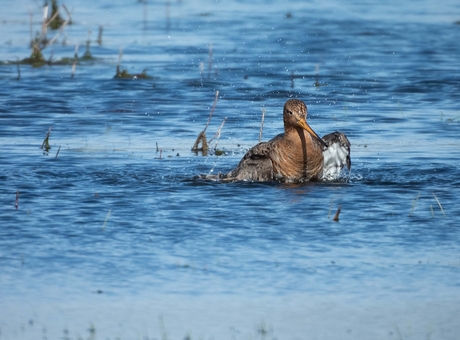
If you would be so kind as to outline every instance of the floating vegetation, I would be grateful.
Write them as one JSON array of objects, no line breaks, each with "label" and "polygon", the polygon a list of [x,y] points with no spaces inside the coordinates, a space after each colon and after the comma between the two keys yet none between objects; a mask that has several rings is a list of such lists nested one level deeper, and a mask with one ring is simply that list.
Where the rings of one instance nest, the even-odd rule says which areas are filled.
[{"label": "floating vegetation", "polygon": [[57,0],[52,0],[51,3],[51,18],[48,25],[52,30],[56,30],[60,28],[66,21],[60,16],[59,11],[59,6],[57,2]]},{"label": "floating vegetation", "polygon": [[[196,153],[200,151],[201,151],[203,156],[207,156],[208,146],[207,140],[206,137],[205,130],[203,130],[198,136],[196,140],[194,146],[193,144],[192,151],[194,151]],[[200,148],[198,147],[201,142],[202,147]]]},{"label": "floating vegetation", "polygon": [[[64,58],[57,61],[52,61],[52,53],[48,61],[44,59],[43,51],[45,48],[54,43],[63,31],[66,26],[71,23],[70,17],[70,13],[64,5],[63,6],[68,14],[69,16],[69,20],[65,20],[60,17],[58,7],[57,0],[52,0],[52,6],[51,17],[48,17],[48,5],[45,5],[43,15],[43,19],[40,32],[36,32],[35,39],[33,36],[33,13],[29,12],[30,22],[30,37],[31,39],[30,44],[32,51],[29,57],[15,62],[19,65],[20,64],[30,65],[34,67],[40,67],[46,65],[64,65],[69,64],[69,58]],[[47,39],[47,34],[48,28],[55,30],[59,29],[60,31],[51,39]]]},{"label": "floating vegetation", "polygon": [[[43,18],[40,30],[34,35],[33,20],[33,13],[29,11],[30,31],[30,41],[31,53],[29,57],[12,61],[0,61],[0,64],[8,65],[14,63],[18,65],[18,75],[17,80],[20,80],[21,76],[20,72],[19,65],[29,65],[33,67],[41,67],[45,65],[72,65],[72,78],[74,74],[77,62],[84,62],[93,61],[96,59],[91,53],[90,49],[91,39],[91,31],[88,32],[88,38],[86,42],[86,51],[80,59],[77,54],[78,48],[78,44],[73,57],[66,57],[56,60],[52,60],[53,52],[46,61],[43,51],[49,46],[55,43],[61,34],[63,34],[66,26],[72,23],[71,13],[64,4],[62,5],[68,16],[68,20],[64,20],[59,14],[59,6],[56,0],[53,0],[51,6],[51,17],[48,16],[48,5],[44,5]],[[52,39],[48,39],[47,35],[48,29],[59,30]],[[102,44],[102,25],[99,28],[98,44]],[[66,45],[66,34],[61,44]],[[145,77],[144,74],[139,77]]]},{"label": "floating vegetation", "polygon": [[130,79],[151,79],[153,78],[148,75],[147,76],[146,70],[144,70],[140,73],[136,74],[132,74],[130,73],[125,69],[124,68],[121,72],[120,70],[120,66],[117,66],[116,71],[116,75],[113,77],[115,78]]},{"label": "floating vegetation", "polygon": [[90,47],[91,39],[90,40],[91,34],[91,30],[89,30],[88,33],[88,38],[86,42],[86,50],[82,58],[81,59],[86,61],[90,60],[94,60],[94,58],[91,53],[90,51]]},{"label": "floating vegetation", "polygon": [[[78,58],[77,53],[76,51],[75,54],[75,59],[85,62],[89,61],[93,61],[97,59],[94,57],[93,56],[90,50],[91,42],[91,37],[92,31],[90,30],[88,30],[88,37],[86,41],[86,48],[85,52],[81,58]],[[100,35],[101,35],[103,34],[101,33],[102,25],[100,28]],[[99,39],[101,39],[101,36],[98,38]]]},{"label": "floating vegetation", "polygon": [[29,58],[24,59],[17,63],[33,65],[35,67],[43,66],[47,63],[43,56],[42,52],[38,45],[34,45],[32,49],[32,52]]},{"label": "floating vegetation", "polygon": [[333,219],[336,223],[337,222],[339,221],[339,217],[341,210],[342,206],[340,204],[335,215]]},{"label": "floating vegetation", "polygon": [[118,60],[118,63],[116,67],[116,73],[114,77],[114,78],[129,79],[152,79],[152,77],[148,75],[147,74],[146,70],[144,70],[140,73],[134,74],[129,73],[125,68],[121,72],[121,68],[120,65],[123,53],[122,48],[120,48]]},{"label": "floating vegetation", "polygon": [[[197,153],[201,151],[203,156],[207,156],[208,149],[208,145],[206,137],[206,130],[209,125],[216,106],[217,104],[218,99],[219,91],[216,91],[216,93],[214,103],[212,108],[207,122],[203,131],[201,131],[196,140],[191,150]],[[198,147],[201,142],[201,148]]]},{"label": "floating vegetation", "polygon": [[49,144],[49,139],[52,128],[52,126],[51,126],[48,131],[44,139],[40,148],[44,150],[44,153],[47,153],[51,148]]}]

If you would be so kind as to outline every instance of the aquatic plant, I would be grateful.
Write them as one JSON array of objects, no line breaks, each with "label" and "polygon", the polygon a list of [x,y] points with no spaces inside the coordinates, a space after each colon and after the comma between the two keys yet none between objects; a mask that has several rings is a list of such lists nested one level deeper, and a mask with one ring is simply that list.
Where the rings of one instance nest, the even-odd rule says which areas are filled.
[{"label": "aquatic plant", "polygon": [[[226,121],[227,117],[225,117],[222,122],[221,125],[214,136],[211,139],[208,144],[209,146],[213,140],[216,139],[216,142],[213,148],[214,151],[217,151],[217,145],[221,135],[221,131]],[[219,155],[225,154],[224,153],[224,152],[220,150]],[[215,153],[216,155],[218,154],[216,153]]]},{"label": "aquatic plant", "polygon": [[415,199],[412,200],[411,209],[410,214],[409,212],[409,216],[411,216],[414,210],[420,196],[420,192],[419,192]]},{"label": "aquatic plant", "polygon": [[102,40],[103,26],[101,25],[100,27],[99,25],[98,38],[96,41],[100,47],[102,44]]},{"label": "aquatic plant", "polygon": [[29,64],[35,67],[38,67],[43,65],[46,64],[46,60],[44,58],[41,50],[38,45],[34,45],[32,49],[32,52],[29,58],[26,58],[20,61],[20,63],[25,64]]},{"label": "aquatic plant", "polygon": [[48,131],[44,139],[40,148],[41,149],[42,149],[47,153],[51,148],[49,144],[49,139],[52,128],[52,126],[51,126]]},{"label": "aquatic plant", "polygon": [[[27,64],[38,67],[48,64],[52,64],[51,57],[48,62],[44,59],[42,51],[47,47],[55,42],[65,27],[65,26],[71,22],[63,20],[59,15],[58,6],[56,0],[52,0],[52,13],[50,18],[48,18],[48,6],[45,5],[42,24],[40,32],[37,32],[35,38],[33,38],[33,13],[29,13],[30,21],[30,33],[31,39],[30,44],[32,51],[29,58],[25,58],[20,61],[21,64]],[[47,33],[48,27],[54,30],[57,29],[61,29],[50,41],[47,37]]]},{"label": "aquatic plant", "polygon": [[444,210],[438,198],[437,197],[433,191],[432,193],[436,200],[444,216],[445,218],[446,216]]},{"label": "aquatic plant", "polygon": [[111,209],[109,209],[109,210],[104,221],[103,225],[101,229],[104,230],[106,226],[108,220],[111,214]]},{"label": "aquatic plant", "polygon": [[159,149],[159,151],[160,153],[158,158],[155,159],[162,159],[162,149]]},{"label": "aquatic plant", "polygon": [[18,189],[16,192],[15,208],[17,211],[19,204],[19,193],[20,193]]},{"label": "aquatic plant", "polygon": [[59,6],[57,2],[57,0],[52,0],[51,3],[51,18],[48,24],[48,25],[52,30],[56,30],[60,28],[66,21],[60,16],[59,11]]},{"label": "aquatic plant", "polygon": [[114,77],[114,78],[129,79],[150,79],[153,77],[148,76],[146,72],[146,70],[144,70],[140,73],[135,74],[131,74],[125,69],[124,68],[121,72],[121,68],[120,65],[123,53],[122,47],[121,49],[120,47],[118,61],[116,68],[116,73]]},{"label": "aquatic plant", "polygon": [[[191,150],[195,152],[196,153],[200,151],[201,151],[203,156],[207,156],[208,148],[208,144],[206,138],[206,130],[209,125],[216,106],[217,104],[218,99],[219,91],[216,91],[215,99],[207,122],[203,131],[201,131],[196,140]],[[201,148],[198,147],[201,142]]]},{"label": "aquatic plant", "polygon": [[340,221],[339,220],[339,215],[341,211],[342,207],[343,206],[339,205],[336,213],[333,219],[336,222]]},{"label": "aquatic plant", "polygon": [[[207,156],[208,146],[207,140],[206,137],[205,130],[201,131],[196,140],[194,146],[193,144],[192,151],[194,151],[196,153],[199,151],[201,151],[203,156]],[[201,142],[202,147],[200,148],[198,147]]]},{"label": "aquatic plant", "polygon": [[61,146],[60,144],[57,152],[55,156],[55,158],[57,158],[59,154],[61,147]]},{"label": "aquatic plant", "polygon": [[264,123],[265,111],[265,109],[262,109],[262,116],[261,125],[259,133],[259,141],[258,139],[259,143],[260,143],[262,139],[262,135]]},{"label": "aquatic plant", "polygon": [[75,73],[78,57],[78,45],[76,45],[75,49],[73,62],[72,65],[71,78],[73,78]]},{"label": "aquatic plant", "polygon": [[314,86],[316,87],[320,87],[321,86],[319,80],[319,64],[316,64],[315,67],[316,73]]},{"label": "aquatic plant", "polygon": [[88,33],[88,38],[86,42],[86,49],[84,54],[82,58],[81,59],[86,61],[90,60],[94,60],[94,58],[91,53],[90,51],[91,37],[91,30],[89,30]]},{"label": "aquatic plant", "polygon": [[114,78],[129,79],[151,79],[153,78],[146,74],[148,73],[144,69],[141,73],[133,74],[129,73],[126,69],[124,69],[121,71],[120,72],[120,67],[118,64],[116,68],[116,73],[114,77]]},{"label": "aquatic plant", "polygon": [[213,47],[212,42],[209,46],[208,61],[208,80],[210,77],[212,67],[213,59]]}]

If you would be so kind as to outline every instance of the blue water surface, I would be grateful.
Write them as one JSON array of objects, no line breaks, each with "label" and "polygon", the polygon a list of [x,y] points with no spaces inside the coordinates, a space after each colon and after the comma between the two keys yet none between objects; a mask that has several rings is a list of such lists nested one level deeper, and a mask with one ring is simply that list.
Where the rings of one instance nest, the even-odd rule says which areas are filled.
[{"label": "blue water surface", "polygon": [[[41,29],[42,3],[25,0],[2,3],[0,53],[0,250],[0,339],[148,339],[219,338],[322,339],[459,339],[460,256],[460,164],[460,63],[460,5],[455,1],[328,2],[222,1],[66,1],[72,20],[43,52],[45,58],[56,62],[65,57],[83,56],[88,38],[94,60],[78,62],[72,78],[72,64],[33,66],[15,63],[30,55],[30,13],[33,35]],[[282,107],[289,98],[303,99],[308,107],[308,122],[320,136],[336,130],[346,133],[352,144],[352,168],[348,181],[294,185],[274,183],[222,183],[198,179],[198,175],[230,171],[258,138],[264,109],[263,141],[282,132]],[[191,152],[191,147],[206,124],[218,90],[218,101],[206,134],[210,140],[226,118],[220,134],[210,145],[224,154]],[[149,78],[114,79],[117,65],[134,75],[145,70]],[[50,127],[49,150],[40,148]],[[96,41],[100,25],[103,29],[101,46]],[[338,223],[332,219],[341,206]],[[53,38],[59,31],[48,31],[47,36]]]}]

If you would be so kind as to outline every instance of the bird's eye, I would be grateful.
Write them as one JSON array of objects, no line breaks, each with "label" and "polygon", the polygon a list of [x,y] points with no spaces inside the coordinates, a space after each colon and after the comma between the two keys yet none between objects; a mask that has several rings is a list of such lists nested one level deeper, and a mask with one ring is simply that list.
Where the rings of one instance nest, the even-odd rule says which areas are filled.
[{"label": "bird's eye", "polygon": [[292,115],[292,111],[288,110],[288,112],[291,116]]}]

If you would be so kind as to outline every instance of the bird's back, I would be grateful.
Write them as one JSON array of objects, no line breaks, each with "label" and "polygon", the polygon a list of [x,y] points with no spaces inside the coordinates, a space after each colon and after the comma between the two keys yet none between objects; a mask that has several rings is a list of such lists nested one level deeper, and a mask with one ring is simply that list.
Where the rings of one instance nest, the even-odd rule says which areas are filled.
[{"label": "bird's back", "polygon": [[272,146],[270,142],[261,142],[250,149],[241,160],[236,168],[230,172],[225,176],[224,180],[229,181],[259,181],[257,182],[270,181],[273,179],[273,165],[270,156]]}]

